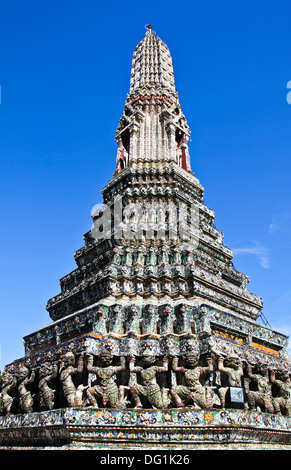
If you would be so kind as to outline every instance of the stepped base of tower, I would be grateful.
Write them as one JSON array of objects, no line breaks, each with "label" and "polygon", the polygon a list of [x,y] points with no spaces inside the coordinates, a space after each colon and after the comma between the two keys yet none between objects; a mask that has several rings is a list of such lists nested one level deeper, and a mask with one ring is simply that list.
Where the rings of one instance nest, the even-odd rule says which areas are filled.
[{"label": "stepped base of tower", "polygon": [[266,413],[232,409],[196,410],[189,408],[153,410],[153,409],[132,410],[126,409],[90,409],[65,408],[56,410],[32,413],[24,415],[14,415],[0,418],[0,448],[15,449],[35,448],[60,449],[113,449],[117,450],[158,449],[225,449],[291,449],[291,419],[286,417],[270,415]]}]

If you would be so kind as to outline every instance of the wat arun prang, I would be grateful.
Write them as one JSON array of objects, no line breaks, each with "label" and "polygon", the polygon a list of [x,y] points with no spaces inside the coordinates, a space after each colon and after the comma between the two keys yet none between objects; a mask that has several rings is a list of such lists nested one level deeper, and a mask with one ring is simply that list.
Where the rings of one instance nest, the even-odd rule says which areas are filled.
[{"label": "wat arun prang", "polygon": [[52,323],[24,337],[25,355],[5,367],[3,375],[2,414],[0,418],[0,446],[35,446],[69,448],[120,449],[154,448],[189,449],[201,446],[243,448],[288,448],[291,443],[291,413],[290,382],[291,364],[286,351],[288,337],[258,322],[263,306],[262,299],[248,291],[249,277],[234,269],[232,251],[223,244],[223,234],[214,225],[214,213],[203,202],[204,188],[192,171],[188,146],[190,131],[180,105],[175,83],[171,56],[168,48],[149,26],[145,35],[133,53],[130,88],[116,133],[117,153],[115,174],[102,191],[103,205],[92,213],[93,227],[84,237],[85,243],[74,255],[77,268],[60,280],[61,292],[47,302],[47,307]]}]

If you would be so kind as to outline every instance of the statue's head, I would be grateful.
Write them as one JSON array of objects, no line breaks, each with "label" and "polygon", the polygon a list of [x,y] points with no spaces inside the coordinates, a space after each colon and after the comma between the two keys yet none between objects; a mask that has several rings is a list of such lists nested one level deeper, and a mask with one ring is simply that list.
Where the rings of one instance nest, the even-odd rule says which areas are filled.
[{"label": "statue's head", "polygon": [[7,372],[3,374],[2,380],[3,386],[5,386],[10,385],[13,381],[14,379],[12,374],[8,372]]},{"label": "statue's head", "polygon": [[71,352],[72,351],[68,352],[64,355],[63,360],[62,360],[65,366],[68,367],[66,366],[74,365],[75,361],[75,357],[73,353]]},{"label": "statue's head", "polygon": [[51,374],[53,370],[53,366],[52,363],[48,362],[44,362],[41,366],[39,371],[40,377],[44,377]]},{"label": "statue's head", "polygon": [[241,361],[238,355],[234,353],[231,353],[225,358],[224,363],[226,367],[229,367],[234,369],[238,369],[241,365]]},{"label": "statue's head", "polygon": [[146,347],[142,354],[142,361],[143,365],[148,366],[152,365],[155,363],[156,359],[152,349],[152,345],[151,343],[147,343]]},{"label": "statue's head", "polygon": [[102,350],[99,357],[99,360],[103,367],[109,366],[112,362],[113,358],[112,352],[110,349],[106,348]]},{"label": "statue's head", "polygon": [[18,371],[18,376],[19,380],[22,380],[26,378],[29,374],[29,369],[25,366],[24,365],[20,367]]},{"label": "statue's head", "polygon": [[155,313],[155,308],[154,307],[150,305],[147,310],[148,314],[150,315],[154,315]]},{"label": "statue's head", "polygon": [[144,366],[149,366],[154,364],[156,359],[154,355],[152,354],[143,354],[142,358],[142,362]]},{"label": "statue's head", "polygon": [[164,305],[164,310],[163,310],[165,314],[171,314],[172,310],[171,306],[167,305],[165,307]]},{"label": "statue's head", "polygon": [[187,353],[184,357],[185,362],[188,367],[193,368],[197,365],[199,358],[199,354],[192,352],[191,353]]},{"label": "statue's head", "polygon": [[279,380],[286,381],[290,379],[290,372],[287,368],[283,368],[278,369],[277,373],[277,377]]},{"label": "statue's head", "polygon": [[200,308],[200,312],[202,315],[206,315],[208,314],[208,310],[206,306],[201,306]]},{"label": "statue's head", "polygon": [[268,372],[268,365],[266,361],[262,360],[260,360],[256,365],[257,372],[262,375],[266,375]]}]

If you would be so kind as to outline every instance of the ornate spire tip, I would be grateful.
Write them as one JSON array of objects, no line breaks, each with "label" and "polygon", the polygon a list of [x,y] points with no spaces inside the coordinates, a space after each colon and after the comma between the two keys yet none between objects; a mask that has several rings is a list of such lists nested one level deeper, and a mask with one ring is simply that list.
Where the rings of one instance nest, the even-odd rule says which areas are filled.
[{"label": "ornate spire tip", "polygon": [[147,29],[146,34],[147,35],[155,34],[154,30],[153,32],[152,29],[152,25],[146,24],[145,27]]}]

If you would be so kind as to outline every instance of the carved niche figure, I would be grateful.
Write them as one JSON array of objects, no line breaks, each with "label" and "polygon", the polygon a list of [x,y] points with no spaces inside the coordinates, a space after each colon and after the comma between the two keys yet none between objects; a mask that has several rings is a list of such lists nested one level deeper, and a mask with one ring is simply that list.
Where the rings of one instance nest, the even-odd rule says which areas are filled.
[{"label": "carved niche figure", "polygon": [[186,402],[193,401],[195,408],[201,409],[210,409],[216,401],[215,399],[213,390],[209,387],[203,386],[199,379],[204,375],[211,374],[213,371],[213,362],[212,358],[207,358],[208,367],[204,367],[198,366],[199,355],[194,353],[188,353],[184,358],[185,366],[178,367],[178,357],[173,357],[172,370],[184,374],[186,385],[177,385],[171,388],[171,395],[177,407],[184,407]]},{"label": "carved niche figure", "polygon": [[291,416],[291,396],[290,392],[291,388],[290,374],[288,369],[282,368],[275,372],[277,373],[271,372],[271,381],[275,388],[276,392],[276,396],[273,400],[274,407],[277,414],[282,414],[289,417]]},{"label": "carved niche figure", "polygon": [[58,369],[57,364],[53,364],[49,362],[46,362],[41,365],[39,372],[39,380],[38,385],[40,397],[40,406],[50,410],[54,408],[54,401],[55,391],[48,385],[50,381],[56,378]]},{"label": "carved niche figure", "polygon": [[81,353],[78,363],[77,367],[75,367],[76,360],[74,354],[71,352],[67,352],[64,356],[61,363],[59,371],[59,378],[62,385],[62,388],[65,399],[69,407],[79,406],[79,396],[78,399],[78,403],[75,403],[77,389],[73,381],[72,376],[83,371],[84,353]]},{"label": "carved niche figure", "polygon": [[142,332],[143,334],[147,334],[156,333],[157,314],[156,307],[155,307],[151,305],[147,305],[145,309],[142,318]]},{"label": "carved niche figure", "polygon": [[229,387],[242,387],[243,368],[242,363],[239,357],[235,353],[230,353],[224,360],[222,356],[218,356],[218,371],[221,372],[226,380],[226,386],[222,386],[218,389],[218,393],[221,403],[222,408],[225,408],[226,396]]},{"label": "carved niche figure", "polygon": [[137,247],[137,258],[135,264],[139,264],[139,265],[143,266],[145,262],[146,249],[145,246],[141,245]]},{"label": "carved niche figure", "polygon": [[95,374],[100,381],[100,385],[98,384],[88,388],[86,392],[90,405],[97,409],[98,407],[97,398],[100,397],[105,408],[108,402],[111,408],[124,407],[126,402],[124,395],[125,386],[120,386],[119,389],[114,377],[116,374],[125,370],[125,357],[120,357],[120,366],[112,366],[113,356],[110,350],[106,349],[100,354],[99,359],[101,366],[93,366],[93,355],[89,354],[87,356],[87,368],[88,372]]},{"label": "carved niche figure", "polygon": [[122,248],[118,247],[115,247],[113,250],[114,255],[113,258],[113,264],[120,265],[122,260]]},{"label": "carved niche figure", "polygon": [[29,413],[33,411],[33,406],[34,402],[33,397],[31,393],[27,388],[28,385],[34,382],[35,376],[35,372],[30,370],[25,366],[21,366],[17,373],[18,381],[19,404],[21,411],[25,413]]},{"label": "carved niche figure", "polygon": [[2,388],[1,395],[2,399],[1,406],[1,412],[6,415],[9,415],[14,401],[14,397],[12,397],[9,393],[11,390],[17,386],[17,378],[10,373],[7,372],[3,374],[2,381]]},{"label": "carved niche figure", "polygon": [[139,312],[135,305],[133,305],[129,307],[126,318],[126,333],[131,332],[133,332],[138,333],[139,327]]},{"label": "carved niche figure", "polygon": [[269,375],[268,365],[262,361],[256,364],[257,373],[255,374],[252,372],[252,368],[250,364],[248,364],[248,376],[251,380],[251,384],[256,386],[257,390],[251,390],[247,392],[247,400],[250,410],[253,410],[259,407],[261,411],[265,411],[268,413],[274,413],[274,405],[271,388],[272,384]]},{"label": "carved niche figure", "polygon": [[203,306],[201,306],[199,310],[200,315],[199,328],[199,335],[203,336],[207,336],[211,334],[211,326],[209,313],[207,307]]},{"label": "carved niche figure", "polygon": [[156,358],[151,349],[147,346],[142,356],[142,366],[135,366],[135,356],[130,356],[129,368],[130,372],[139,374],[142,380],[142,384],[137,383],[130,386],[130,391],[134,401],[135,408],[142,408],[142,404],[140,398],[140,396],[146,397],[153,408],[157,409],[166,408],[170,401],[168,397],[168,389],[164,387],[161,388],[157,382],[156,378],[157,374],[168,371],[168,357],[163,357],[163,365],[161,366],[154,365],[156,362]]}]

